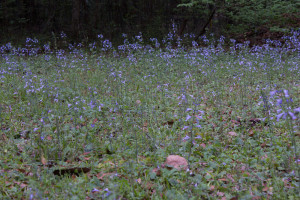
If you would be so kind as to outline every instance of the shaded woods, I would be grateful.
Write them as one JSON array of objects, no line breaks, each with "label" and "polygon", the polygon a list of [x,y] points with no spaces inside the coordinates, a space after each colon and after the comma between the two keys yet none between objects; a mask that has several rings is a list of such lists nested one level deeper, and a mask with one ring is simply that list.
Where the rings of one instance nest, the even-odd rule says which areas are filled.
[{"label": "shaded woods", "polygon": [[131,35],[136,35],[141,31],[146,38],[162,36],[169,32],[173,24],[179,36],[185,33],[195,33],[195,39],[208,32],[212,33],[218,37],[222,35],[233,37],[247,33],[253,36],[264,32],[284,32],[291,28],[295,28],[299,27],[299,17],[297,17],[297,9],[298,5],[296,0],[281,1],[253,0],[248,1],[234,0],[197,0],[193,1],[187,0],[116,0],[67,0],[63,1],[57,0],[2,0],[0,4],[0,9],[1,41],[23,40],[22,37],[33,36],[40,36],[47,40],[51,35],[52,32],[57,33],[64,32],[70,37],[77,40],[87,39],[88,40],[94,38],[101,33],[108,39],[116,41],[121,38],[121,33],[125,33]]}]

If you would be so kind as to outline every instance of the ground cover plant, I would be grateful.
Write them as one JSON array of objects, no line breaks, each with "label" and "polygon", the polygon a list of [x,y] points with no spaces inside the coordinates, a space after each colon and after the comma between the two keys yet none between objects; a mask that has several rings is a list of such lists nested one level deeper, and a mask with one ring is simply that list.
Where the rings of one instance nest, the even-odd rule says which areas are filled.
[{"label": "ground cover plant", "polygon": [[[248,43],[238,44],[231,39],[226,46],[224,38],[217,40],[202,37],[202,43],[191,42],[190,47],[171,32],[162,42],[152,37],[146,45],[141,34],[132,39],[123,34],[125,44],[115,47],[100,34],[98,40],[91,44],[68,44],[64,34],[47,44],[41,44],[35,39],[28,38],[25,47],[15,47],[8,43],[0,47],[0,123],[1,127],[0,143],[1,147],[0,160],[0,199],[295,199],[299,198],[299,155],[298,151],[299,139],[300,86],[299,63],[299,32],[295,31],[280,41],[267,40],[264,45],[250,47]],[[188,166],[178,170],[165,162],[168,155],[177,155],[187,159]]]}]

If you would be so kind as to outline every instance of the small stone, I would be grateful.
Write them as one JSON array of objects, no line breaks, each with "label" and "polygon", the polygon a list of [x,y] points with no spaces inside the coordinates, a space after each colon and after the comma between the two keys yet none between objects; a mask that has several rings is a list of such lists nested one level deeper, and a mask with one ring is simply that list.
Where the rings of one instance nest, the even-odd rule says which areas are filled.
[{"label": "small stone", "polygon": [[237,136],[237,133],[235,132],[229,132],[228,134],[232,136]]},{"label": "small stone", "polygon": [[165,163],[164,164],[168,166],[172,166],[172,167],[177,169],[178,170],[187,170],[188,168],[188,163],[186,159],[178,155],[172,155],[168,156]]}]

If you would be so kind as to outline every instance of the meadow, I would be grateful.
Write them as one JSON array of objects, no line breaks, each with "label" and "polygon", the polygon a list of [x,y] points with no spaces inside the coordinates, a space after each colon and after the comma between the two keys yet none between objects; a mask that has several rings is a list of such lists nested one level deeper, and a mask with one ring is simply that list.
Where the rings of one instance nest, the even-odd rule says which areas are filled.
[{"label": "meadow", "polygon": [[[267,40],[262,46],[250,46],[247,42],[240,44],[233,40],[202,38],[200,43],[184,40],[177,39],[171,32],[162,42],[152,37],[147,44],[141,34],[131,39],[124,35],[124,44],[114,47],[112,43],[99,35],[98,40],[91,44],[77,43],[68,43],[64,34],[45,44],[41,44],[37,39],[28,38],[24,46],[18,47],[9,43],[0,46],[0,166],[0,199],[173,199],[299,199],[299,120],[300,104],[299,31],[294,31],[280,41]],[[179,155],[187,160],[189,166],[183,170],[179,170],[164,163],[168,155]]]}]

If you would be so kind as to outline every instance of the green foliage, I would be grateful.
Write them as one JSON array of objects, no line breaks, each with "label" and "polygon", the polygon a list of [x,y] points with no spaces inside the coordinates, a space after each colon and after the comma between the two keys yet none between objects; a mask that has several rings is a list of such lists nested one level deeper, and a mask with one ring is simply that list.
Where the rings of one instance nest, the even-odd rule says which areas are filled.
[{"label": "green foliage", "polygon": [[231,30],[235,30],[235,25],[238,31],[243,32],[250,30],[256,29],[260,26],[272,27],[273,24],[284,25],[285,21],[283,15],[287,13],[296,13],[297,11],[296,1],[282,1],[278,0],[270,1],[266,0],[262,1],[255,0],[245,1],[230,1],[230,0],[226,2],[225,14],[229,20],[232,20],[233,24],[230,28]]},{"label": "green foliage", "polygon": [[[200,15],[208,9],[205,5],[213,6],[217,8],[217,13],[226,18],[221,22],[226,24],[221,26],[226,30],[231,32],[235,32],[242,33],[251,30],[256,30],[259,26],[264,26],[268,28],[271,28],[275,26],[281,26],[281,28],[288,28],[290,24],[286,24],[287,20],[284,16],[284,14],[296,14],[299,10],[299,2],[295,0],[284,1],[278,0],[271,1],[267,0],[224,0],[226,1],[218,0],[182,0],[182,3],[177,6],[182,7],[188,7],[189,9],[193,8],[195,11],[199,12]],[[198,11],[200,7],[202,10]],[[276,30],[281,31],[281,29]]]}]

